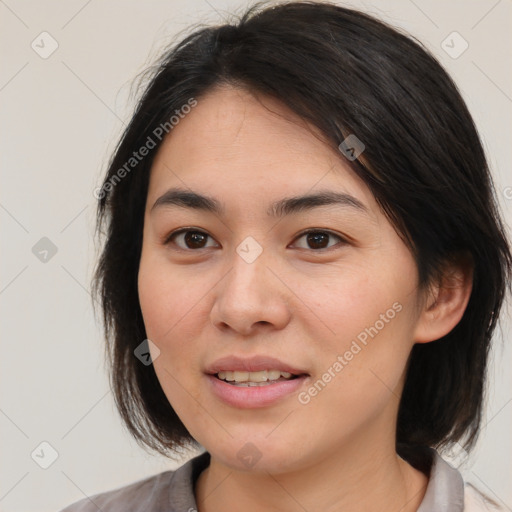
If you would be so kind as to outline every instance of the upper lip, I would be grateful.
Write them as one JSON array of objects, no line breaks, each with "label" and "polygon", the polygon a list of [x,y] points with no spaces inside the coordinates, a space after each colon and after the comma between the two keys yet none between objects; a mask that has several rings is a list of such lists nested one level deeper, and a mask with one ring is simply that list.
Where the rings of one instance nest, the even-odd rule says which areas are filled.
[{"label": "upper lip", "polygon": [[255,372],[265,370],[278,370],[296,375],[300,375],[308,373],[303,370],[288,364],[276,358],[263,355],[255,355],[251,357],[245,357],[229,356],[218,359],[206,368],[206,373],[213,375],[221,371],[242,371]]}]

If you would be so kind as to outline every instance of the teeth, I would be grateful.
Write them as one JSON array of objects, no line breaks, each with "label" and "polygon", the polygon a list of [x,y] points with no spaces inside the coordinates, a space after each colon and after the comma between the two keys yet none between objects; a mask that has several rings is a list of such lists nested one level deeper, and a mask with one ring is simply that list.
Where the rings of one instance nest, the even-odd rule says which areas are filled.
[{"label": "teeth", "polygon": [[268,381],[275,381],[281,378],[289,379],[292,375],[291,373],[274,369],[272,370],[265,370],[256,372],[238,371],[221,371],[217,374],[219,379],[229,381],[227,382],[246,383],[250,384],[253,383],[264,383]]},{"label": "teeth", "polygon": [[280,378],[281,376],[281,372],[278,370],[271,370],[267,372],[267,380],[271,381],[272,380],[276,380]]},{"label": "teeth", "polygon": [[260,383],[254,382],[235,382],[231,384],[238,387],[256,387],[267,386],[272,385],[272,382],[268,381],[264,382],[258,382]]},{"label": "teeth", "polygon": [[229,373],[233,373],[234,381],[237,382],[245,382],[249,380],[249,372],[231,372]]}]

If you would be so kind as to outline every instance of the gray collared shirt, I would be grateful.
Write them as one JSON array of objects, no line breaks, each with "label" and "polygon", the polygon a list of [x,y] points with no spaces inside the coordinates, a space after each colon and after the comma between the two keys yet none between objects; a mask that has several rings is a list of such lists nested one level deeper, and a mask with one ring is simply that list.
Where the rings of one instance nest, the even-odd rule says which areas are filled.
[{"label": "gray collared shirt", "polygon": [[[191,459],[176,470],[169,470],[133,483],[123,487],[91,496],[83,499],[65,508],[60,512],[130,512],[140,511],[149,512],[191,512],[198,511],[194,494],[195,483],[200,473],[210,464],[210,454],[205,452]],[[429,481],[425,496],[417,512],[461,512],[481,510],[496,510],[486,506],[484,502],[476,498],[472,490],[469,502],[461,474],[440,457],[438,453],[434,452]]]}]

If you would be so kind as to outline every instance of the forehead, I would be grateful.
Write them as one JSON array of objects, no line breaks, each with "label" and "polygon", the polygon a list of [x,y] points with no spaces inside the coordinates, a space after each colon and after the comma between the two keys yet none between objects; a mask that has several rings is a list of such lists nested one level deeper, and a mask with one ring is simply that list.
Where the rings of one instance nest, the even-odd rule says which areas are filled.
[{"label": "forehead", "polygon": [[225,197],[227,202],[235,198],[242,202],[258,198],[262,207],[268,205],[271,199],[277,200],[285,195],[300,195],[320,189],[349,194],[368,206],[369,210],[375,210],[376,206],[372,193],[349,166],[339,151],[327,143],[318,129],[299,117],[276,99],[254,94],[248,91],[225,86],[217,88],[197,99],[197,106],[188,114],[183,117],[167,136],[159,149],[152,167],[148,197],[154,200],[168,188],[175,187],[188,188],[196,192],[221,198]]}]

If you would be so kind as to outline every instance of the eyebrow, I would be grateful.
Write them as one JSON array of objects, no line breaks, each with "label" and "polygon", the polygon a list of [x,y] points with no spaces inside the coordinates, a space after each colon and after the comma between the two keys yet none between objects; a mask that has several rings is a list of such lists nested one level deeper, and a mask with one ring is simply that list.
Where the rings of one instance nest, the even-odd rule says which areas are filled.
[{"label": "eyebrow", "polygon": [[[267,216],[278,217],[282,217],[313,209],[318,207],[335,205],[338,206],[351,208],[365,214],[369,214],[368,208],[358,199],[346,193],[336,192],[329,190],[321,190],[321,191],[311,194],[283,198],[271,204],[267,211]],[[156,200],[151,208],[151,212],[158,208],[175,206],[208,212],[221,216],[225,213],[225,206],[215,198],[188,190],[177,188],[171,188]]]}]

